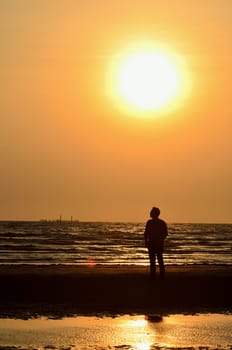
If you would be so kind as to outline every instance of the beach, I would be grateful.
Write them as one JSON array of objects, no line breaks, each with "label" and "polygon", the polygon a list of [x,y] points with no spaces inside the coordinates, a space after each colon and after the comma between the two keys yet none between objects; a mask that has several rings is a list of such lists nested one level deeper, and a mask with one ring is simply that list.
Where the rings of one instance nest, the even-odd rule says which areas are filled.
[{"label": "beach", "polygon": [[0,294],[0,318],[15,318],[26,319],[34,317],[46,316],[52,318],[59,318],[76,315],[92,315],[147,314],[161,314],[186,313],[190,314],[208,312],[232,313],[232,266],[207,265],[171,266],[166,267],[166,280],[150,280],[149,275],[149,269],[146,265],[142,267],[128,266],[90,266],[58,265],[39,266],[29,265],[0,265],[0,272],[1,285]]}]

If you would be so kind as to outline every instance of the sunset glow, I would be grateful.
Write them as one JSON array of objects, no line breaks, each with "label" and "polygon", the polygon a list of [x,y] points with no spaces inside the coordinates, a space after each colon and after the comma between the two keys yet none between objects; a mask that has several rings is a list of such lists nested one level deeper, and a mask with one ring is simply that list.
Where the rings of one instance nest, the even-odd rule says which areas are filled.
[{"label": "sunset glow", "polygon": [[73,218],[85,221],[108,221],[145,222],[148,208],[154,205],[161,207],[168,222],[231,222],[231,173],[228,163],[232,153],[231,128],[232,32],[231,19],[232,1],[198,1],[192,0],[164,1],[99,1],[29,1],[0,1],[1,37],[0,41],[1,107],[2,124],[1,129],[1,219],[9,220],[57,219],[62,213],[62,218]]}]

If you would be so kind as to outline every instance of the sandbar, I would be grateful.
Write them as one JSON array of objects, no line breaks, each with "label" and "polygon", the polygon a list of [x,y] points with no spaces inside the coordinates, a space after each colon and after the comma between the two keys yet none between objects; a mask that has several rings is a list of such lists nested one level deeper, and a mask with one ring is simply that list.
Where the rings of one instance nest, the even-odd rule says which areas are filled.
[{"label": "sandbar", "polygon": [[166,266],[166,280],[151,280],[149,274],[149,266],[91,266],[57,265],[42,266],[28,265],[0,265],[0,277],[1,281],[0,296],[0,317],[23,318],[45,316],[53,318],[61,318],[66,316],[83,315],[153,314],[189,313],[210,312],[232,312],[232,266],[210,265]]}]

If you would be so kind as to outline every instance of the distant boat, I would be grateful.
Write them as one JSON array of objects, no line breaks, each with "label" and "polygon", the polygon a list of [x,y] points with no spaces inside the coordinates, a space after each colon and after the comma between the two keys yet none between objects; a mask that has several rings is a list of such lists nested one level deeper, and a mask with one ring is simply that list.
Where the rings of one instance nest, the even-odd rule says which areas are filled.
[{"label": "distant boat", "polygon": [[63,220],[61,216],[60,215],[59,219],[40,219],[39,222],[44,223],[79,223],[80,221],[76,219],[74,221],[72,215],[70,219],[71,220]]}]

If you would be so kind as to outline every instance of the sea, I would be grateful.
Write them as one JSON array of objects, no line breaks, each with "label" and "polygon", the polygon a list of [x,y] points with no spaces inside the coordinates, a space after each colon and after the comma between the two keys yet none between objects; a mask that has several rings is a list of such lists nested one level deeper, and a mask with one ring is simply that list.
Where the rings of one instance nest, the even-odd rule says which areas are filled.
[{"label": "sea", "polygon": [[[70,265],[127,265],[142,266],[148,264],[147,250],[144,244],[144,233],[145,223],[107,222],[51,221],[1,221],[0,226],[0,264],[14,264],[47,265],[53,264]],[[164,260],[166,265],[209,265],[213,264],[220,265],[232,265],[232,224],[208,224],[174,223],[168,225],[168,236],[165,242]]]}]

